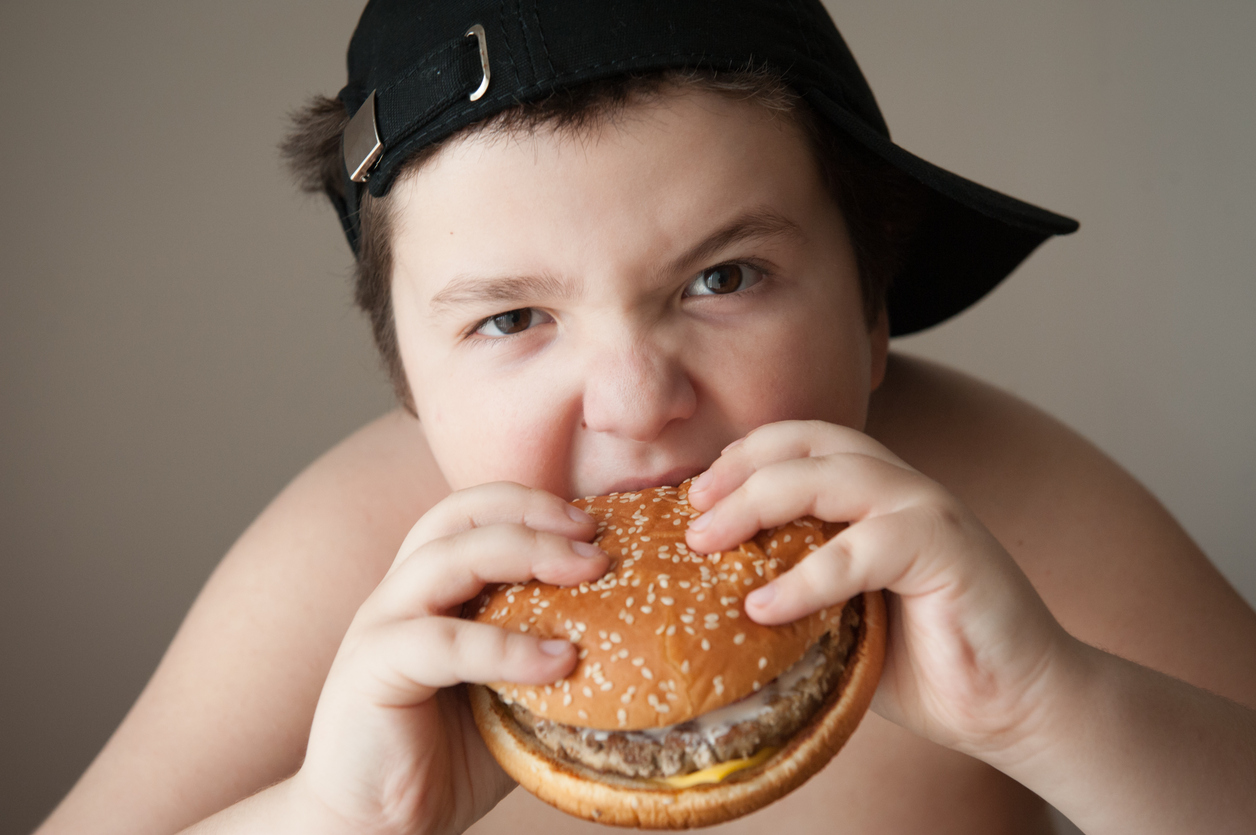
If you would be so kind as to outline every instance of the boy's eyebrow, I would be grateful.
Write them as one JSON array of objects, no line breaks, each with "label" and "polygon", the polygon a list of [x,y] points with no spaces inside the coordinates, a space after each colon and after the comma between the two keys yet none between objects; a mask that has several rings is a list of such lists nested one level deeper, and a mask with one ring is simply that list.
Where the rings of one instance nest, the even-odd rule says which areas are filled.
[{"label": "boy's eyebrow", "polygon": [[430,305],[433,312],[455,307],[491,302],[502,305],[504,309],[538,297],[564,299],[572,296],[573,290],[567,283],[548,275],[511,276],[487,278],[471,276],[457,276],[431,298]]},{"label": "boy's eyebrow", "polygon": [[[568,283],[547,275],[529,275],[488,278],[464,275],[456,277],[432,297],[429,308],[435,313],[451,308],[492,302],[506,309],[540,297],[555,299],[569,299],[575,291]],[[668,273],[674,274],[707,259],[728,246],[745,240],[780,236],[801,237],[803,233],[798,224],[770,208],[762,207],[744,213],[706,237],[670,263]]]},{"label": "boy's eyebrow", "polygon": [[745,240],[780,236],[802,238],[804,233],[799,225],[783,215],[767,207],[761,207],[744,213],[716,231],[671,262],[669,272],[675,273],[712,257],[726,247]]}]

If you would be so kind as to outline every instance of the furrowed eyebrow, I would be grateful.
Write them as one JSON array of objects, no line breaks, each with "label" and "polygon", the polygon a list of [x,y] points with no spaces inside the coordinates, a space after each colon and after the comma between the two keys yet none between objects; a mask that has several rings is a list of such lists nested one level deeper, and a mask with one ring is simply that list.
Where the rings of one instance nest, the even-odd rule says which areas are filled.
[{"label": "furrowed eyebrow", "polygon": [[567,299],[575,295],[570,285],[551,276],[535,276],[526,275],[488,278],[469,276],[457,276],[430,300],[430,309],[437,313],[454,308],[491,303],[503,310],[526,306],[539,298],[552,299]]},{"label": "furrowed eyebrow", "polygon": [[716,231],[671,262],[669,269],[673,274],[684,270],[709,259],[724,248],[747,240],[778,237],[803,238],[802,229],[792,220],[768,208],[760,208],[741,215]]},{"label": "furrowed eyebrow", "polygon": [[[472,276],[457,276],[431,298],[430,309],[436,314],[454,308],[490,304],[504,310],[527,306],[539,298],[562,300],[572,298],[576,293],[568,283],[547,275],[526,275],[488,278]],[[744,213],[714,232],[672,261],[668,267],[669,274],[678,273],[712,257],[726,247],[748,240],[778,237],[802,238],[802,229],[790,219],[768,208],[761,208]]]}]

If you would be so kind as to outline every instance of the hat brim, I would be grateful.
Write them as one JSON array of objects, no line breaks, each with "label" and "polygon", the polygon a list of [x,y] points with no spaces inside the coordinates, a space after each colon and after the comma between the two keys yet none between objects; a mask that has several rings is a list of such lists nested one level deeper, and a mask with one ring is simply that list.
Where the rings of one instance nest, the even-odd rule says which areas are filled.
[{"label": "hat brim", "polygon": [[990,292],[1048,237],[1076,232],[1080,225],[1074,220],[1016,199],[966,179],[926,161],[900,147],[815,88],[803,92],[804,99],[824,117],[857,142],[928,188],[932,194],[903,269],[896,275],[886,297],[891,337],[919,332],[954,316]]}]

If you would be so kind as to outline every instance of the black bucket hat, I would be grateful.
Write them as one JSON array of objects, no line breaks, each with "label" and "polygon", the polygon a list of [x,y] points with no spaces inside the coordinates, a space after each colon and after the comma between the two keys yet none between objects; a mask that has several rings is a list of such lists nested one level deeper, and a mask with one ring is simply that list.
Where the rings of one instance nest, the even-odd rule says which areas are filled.
[{"label": "black bucket hat", "polygon": [[355,252],[359,233],[357,207],[363,187],[376,197],[387,193],[401,166],[413,153],[468,126],[518,104],[543,98],[557,90],[616,75],[683,68],[723,72],[765,67],[775,70],[825,119],[860,144],[929,188],[934,193],[906,264],[893,281],[887,299],[892,336],[913,333],[943,321],[973,304],[1002,280],[1047,237],[1075,232],[1078,222],[996,192],[929,163],[894,144],[868,84],[820,0],[370,0],[362,15],[348,50],[348,82],[338,96],[352,117],[343,137],[347,197],[330,194]]}]

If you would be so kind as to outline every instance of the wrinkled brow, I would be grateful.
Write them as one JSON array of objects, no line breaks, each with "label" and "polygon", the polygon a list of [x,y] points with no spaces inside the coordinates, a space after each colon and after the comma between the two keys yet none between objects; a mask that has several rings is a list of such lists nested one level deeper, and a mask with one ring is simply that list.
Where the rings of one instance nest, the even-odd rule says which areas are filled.
[{"label": "wrinkled brow", "polygon": [[787,217],[767,207],[761,207],[742,214],[704,239],[671,262],[668,269],[672,273],[679,273],[710,259],[727,247],[749,240],[779,237],[802,239],[803,233],[799,225]]},{"label": "wrinkled brow", "polygon": [[531,275],[497,277],[457,276],[431,298],[430,307],[435,314],[452,308],[492,303],[506,310],[540,298],[561,300],[571,298],[575,293],[568,283],[547,275]]},{"label": "wrinkled brow", "polygon": [[[456,277],[431,298],[430,307],[435,314],[452,308],[493,304],[503,310],[524,306],[538,299],[567,300],[577,294],[569,283],[548,275],[481,277],[464,275]],[[727,247],[746,241],[777,237],[803,238],[803,233],[798,224],[770,208],[762,207],[744,213],[718,229],[673,260],[665,269],[665,274],[675,275],[708,260]]]}]

